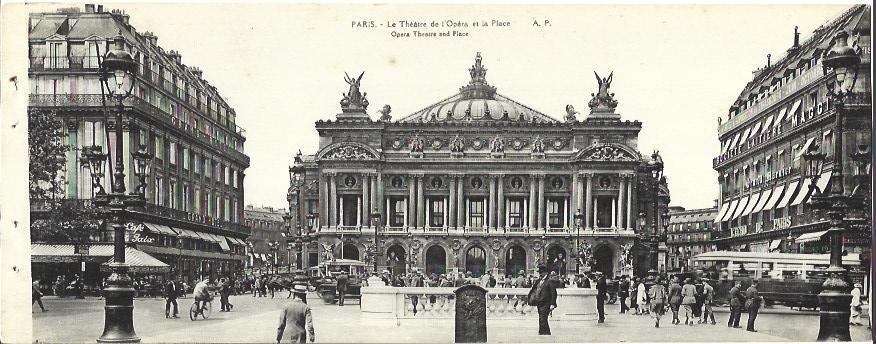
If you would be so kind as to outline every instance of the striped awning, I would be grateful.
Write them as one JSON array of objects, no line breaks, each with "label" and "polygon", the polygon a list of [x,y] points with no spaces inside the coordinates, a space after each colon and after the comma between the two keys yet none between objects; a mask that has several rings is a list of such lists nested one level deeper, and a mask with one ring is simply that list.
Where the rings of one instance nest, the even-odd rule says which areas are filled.
[{"label": "striped awning", "polygon": [[218,243],[223,251],[230,251],[230,246],[227,241],[225,237],[221,237],[221,238]]},{"label": "striped awning", "polygon": [[781,185],[775,187],[772,192],[771,196],[764,206],[764,210],[773,210],[776,206],[780,200],[786,185]]},{"label": "striped awning", "polygon": [[232,237],[225,237],[231,244],[236,245],[246,246],[246,242],[238,238]]},{"label": "striped awning", "polygon": [[714,219],[714,223],[720,223],[725,216],[728,211],[729,207],[729,202],[724,202],[721,206],[718,212],[716,217]]},{"label": "striped awning", "polygon": [[[89,245],[88,255],[81,255],[75,254],[74,244],[45,244],[35,243],[31,245],[31,263],[69,263],[78,262],[82,259],[88,262],[93,262],[102,263],[101,270],[105,270],[109,268],[108,264],[113,262],[114,246],[107,244],[97,244]],[[131,247],[125,247],[125,259],[130,271],[137,273],[158,273],[170,271],[170,266],[146,253]]]},{"label": "striped awning", "polygon": [[829,184],[832,177],[833,171],[831,170],[829,171],[823,172],[816,183],[816,185],[817,189],[821,192],[826,192]]},{"label": "striped awning", "polygon": [[719,222],[722,222],[731,220],[733,214],[738,206],[739,202],[739,199],[735,199],[730,202],[727,213],[723,216]]},{"label": "striped awning", "polygon": [[773,121],[775,117],[775,115],[771,115],[767,117],[764,123],[763,128],[764,132],[767,132],[771,130],[772,129]]},{"label": "striped awning", "polygon": [[751,213],[756,213],[762,211],[767,203],[767,201],[771,198],[772,194],[774,191],[774,189],[769,189],[762,192],[758,202],[757,203],[751,211]]},{"label": "striped awning", "polygon": [[181,237],[185,237],[193,239],[201,239],[201,237],[197,235],[197,233],[188,229],[176,228],[176,229],[179,233],[180,238]]},{"label": "striped awning", "polygon": [[803,178],[801,183],[800,190],[794,199],[789,205],[795,206],[807,201],[810,195],[812,190],[810,187],[812,180],[811,178]]},{"label": "striped awning", "polygon": [[816,137],[812,137],[807,139],[807,140],[803,145],[798,151],[795,157],[795,160],[799,160],[802,156],[804,154],[809,150],[813,143]]},{"label": "striped awning", "polygon": [[823,235],[827,233],[827,231],[818,231],[820,232],[816,232],[806,233],[801,235],[795,239],[795,243],[805,243],[820,240]]},{"label": "striped awning", "polygon": [[[169,272],[171,267],[167,264],[159,260],[144,252],[128,247],[125,251],[125,262],[128,266],[130,271],[137,273],[154,273]],[[110,258],[106,263],[101,266],[101,270],[106,271],[108,270],[110,264],[114,262],[114,258]]]},{"label": "striped awning", "polygon": [[787,207],[791,201],[792,197],[795,193],[799,184],[800,180],[796,180],[789,184],[782,198],[776,205],[776,209]]},{"label": "striped awning", "polygon": [[760,202],[761,194],[762,193],[758,193],[756,194],[752,194],[748,203],[741,213],[740,216],[748,216],[752,211],[755,207],[758,202]]},{"label": "striped awning", "polygon": [[741,199],[737,209],[734,213],[730,219],[730,220],[734,220],[742,216],[743,211],[748,205],[750,198],[751,197],[746,196],[746,197]]},{"label": "striped awning", "polygon": [[798,99],[792,106],[790,110],[788,111],[787,115],[790,116],[794,116],[796,112],[800,107],[802,103],[802,99]]}]

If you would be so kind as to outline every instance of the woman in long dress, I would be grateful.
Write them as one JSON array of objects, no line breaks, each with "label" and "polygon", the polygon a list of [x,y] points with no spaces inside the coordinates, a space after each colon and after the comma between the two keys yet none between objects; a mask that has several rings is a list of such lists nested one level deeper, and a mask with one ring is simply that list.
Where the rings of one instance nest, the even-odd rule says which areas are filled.
[{"label": "woman in long dress", "polygon": [[650,312],[647,306],[646,306],[648,301],[648,297],[646,289],[645,284],[640,282],[637,288],[637,303],[639,306],[639,308],[643,314]]}]

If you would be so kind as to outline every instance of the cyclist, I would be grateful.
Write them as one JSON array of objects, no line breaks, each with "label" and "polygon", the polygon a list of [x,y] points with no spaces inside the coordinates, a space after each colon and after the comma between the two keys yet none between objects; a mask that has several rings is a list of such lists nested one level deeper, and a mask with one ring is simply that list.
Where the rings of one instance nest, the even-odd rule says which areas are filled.
[{"label": "cyclist", "polygon": [[210,277],[206,277],[195,285],[193,295],[195,299],[196,310],[196,314],[203,314],[203,302],[208,302],[212,300],[212,296],[210,294],[208,285],[210,282]]}]

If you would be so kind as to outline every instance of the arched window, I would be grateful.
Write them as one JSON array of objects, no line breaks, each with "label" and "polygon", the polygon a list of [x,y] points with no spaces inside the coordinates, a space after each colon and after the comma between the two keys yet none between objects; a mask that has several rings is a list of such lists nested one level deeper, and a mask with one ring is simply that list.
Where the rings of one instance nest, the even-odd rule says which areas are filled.
[{"label": "arched window", "polygon": [[446,271],[446,252],[443,247],[438,245],[430,246],[426,253],[426,261],[425,272],[427,275],[436,274],[444,274]]},{"label": "arched window", "polygon": [[342,258],[344,259],[355,260],[359,260],[360,258],[360,253],[358,247],[353,244],[348,243],[343,245],[342,250]]},{"label": "arched window", "polygon": [[471,272],[473,277],[479,277],[486,272],[486,254],[483,248],[477,246],[473,246],[467,250],[466,255],[466,259],[465,264],[466,268],[466,272]]}]

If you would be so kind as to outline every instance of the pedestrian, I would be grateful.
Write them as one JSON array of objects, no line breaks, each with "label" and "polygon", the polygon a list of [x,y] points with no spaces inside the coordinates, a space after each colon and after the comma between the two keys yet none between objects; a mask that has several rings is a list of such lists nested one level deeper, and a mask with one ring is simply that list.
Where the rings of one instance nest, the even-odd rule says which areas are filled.
[{"label": "pedestrian", "polygon": [[286,305],[282,312],[277,332],[276,340],[279,344],[282,340],[284,332],[288,331],[290,342],[295,343],[306,343],[309,338],[310,342],[315,342],[315,334],[311,309],[303,300],[306,300],[307,286],[296,283],[293,287],[294,297],[290,303]]},{"label": "pedestrian", "polygon": [[260,279],[258,278],[254,278],[252,282],[253,296],[254,298],[259,296],[260,283]]},{"label": "pedestrian", "polygon": [[640,280],[637,287],[637,298],[636,302],[638,306],[637,311],[641,314],[645,314],[650,312],[647,306],[648,300],[648,296],[644,282]]},{"label": "pedestrian", "polygon": [[44,306],[42,300],[43,294],[40,290],[39,285],[39,279],[35,279],[32,283],[32,306],[35,301],[38,304],[41,309],[42,312],[46,312],[47,310]]},{"label": "pedestrian", "polygon": [[345,295],[346,295],[348,284],[349,279],[346,271],[342,271],[337,278],[336,283],[337,287],[336,287],[338,295],[338,306],[344,306]]},{"label": "pedestrian", "polygon": [[[178,318],[178,306],[177,299],[179,292],[178,288],[173,276],[164,284],[163,295],[166,300],[165,311],[165,318]],[[171,306],[173,304],[173,313],[170,312]]]},{"label": "pedestrian", "polygon": [[861,298],[862,290],[861,292],[862,284],[860,283],[855,283],[853,288],[851,292],[852,298],[850,306],[850,313],[851,315],[850,320],[850,324],[855,325],[863,325],[860,320],[861,316],[862,308],[862,303]]},{"label": "pedestrian", "polygon": [[681,305],[682,313],[685,318],[685,325],[694,326],[694,320],[693,307],[696,302],[696,288],[691,277],[685,280],[685,284],[682,288],[682,298]]},{"label": "pedestrian", "polygon": [[740,281],[735,281],[734,286],[729,292],[730,304],[730,317],[728,321],[728,327],[740,328],[739,322],[740,320],[742,311],[745,304],[745,298],[744,294],[742,290],[742,285]]},{"label": "pedestrian", "polygon": [[493,275],[491,270],[490,272],[488,272],[489,277],[488,286],[489,288],[493,288],[496,287],[497,283],[497,281],[495,277]]},{"label": "pedestrian", "polygon": [[714,296],[714,289],[707,281],[703,281],[704,298],[703,299],[703,312],[702,323],[707,323],[710,318],[711,320],[711,324],[715,325],[716,323],[713,311],[711,306],[713,302]]},{"label": "pedestrian", "polygon": [[524,270],[520,270],[514,282],[514,287],[519,288],[524,288],[525,286],[525,279],[526,279]]},{"label": "pedestrian", "polygon": [[596,282],[597,296],[596,298],[598,315],[598,323],[604,323],[605,319],[604,308],[604,304],[606,300],[607,296],[607,287],[605,279],[601,272],[596,272],[596,276],[597,280]]},{"label": "pedestrian", "polygon": [[539,335],[551,335],[549,324],[547,319],[552,310],[556,308],[556,304],[557,294],[555,284],[549,280],[548,268],[541,264],[538,268],[539,277],[531,288],[528,294],[528,304],[536,307],[538,311]]},{"label": "pedestrian", "polygon": [[745,306],[748,311],[748,317],[747,326],[746,330],[752,332],[757,332],[754,327],[755,321],[758,314],[762,299],[759,295],[757,288],[758,280],[753,279],[749,287],[745,293],[746,301]]},{"label": "pedestrian", "polygon": [[633,277],[631,282],[628,288],[628,292],[630,296],[630,307],[632,311],[632,314],[636,315],[640,314],[640,309],[638,303],[638,286],[641,281],[637,277]]},{"label": "pedestrian", "polygon": [[234,306],[230,303],[229,298],[232,292],[232,287],[231,282],[227,279],[222,279],[220,289],[220,298],[221,310],[219,311],[226,312],[230,312]]},{"label": "pedestrian", "polygon": [[659,328],[660,319],[665,312],[665,306],[667,302],[667,292],[662,283],[663,281],[662,277],[658,276],[654,285],[652,285],[648,292],[650,303],[650,314],[655,320],[655,328]]},{"label": "pedestrian", "polygon": [[[626,311],[630,309],[626,304],[626,300],[631,294],[634,297],[635,294],[630,292],[630,283],[626,276],[621,276],[621,279],[619,283],[618,296],[620,304],[620,313],[622,314],[626,313]],[[631,299],[630,305],[635,304],[635,300]]]},{"label": "pedestrian", "polygon": [[673,314],[672,324],[680,324],[679,314],[679,310],[682,300],[682,287],[679,285],[677,276],[674,276],[671,281],[669,289],[669,305],[671,310]]},{"label": "pedestrian", "polygon": [[695,298],[696,302],[693,306],[693,316],[697,318],[697,323],[702,323],[701,316],[702,318],[702,310],[704,302],[705,296],[704,286],[701,278],[698,277],[694,279],[695,292],[696,290]]}]

